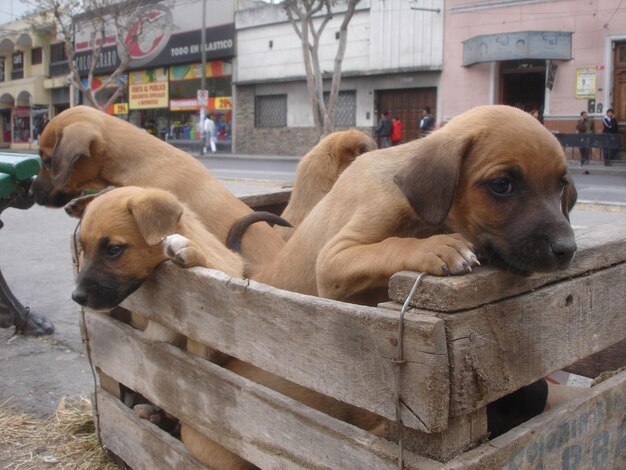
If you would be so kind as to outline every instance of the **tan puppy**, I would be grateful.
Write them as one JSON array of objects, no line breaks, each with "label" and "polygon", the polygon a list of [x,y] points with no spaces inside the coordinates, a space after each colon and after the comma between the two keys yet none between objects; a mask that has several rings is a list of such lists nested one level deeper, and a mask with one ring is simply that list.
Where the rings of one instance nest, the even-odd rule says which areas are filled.
[{"label": "tan puppy", "polygon": [[567,174],[563,150],[552,134],[528,114],[509,106],[482,106],[466,112],[426,138],[403,145],[362,155],[345,170],[326,197],[321,200],[296,230],[276,260],[260,271],[252,272],[252,278],[280,288],[335,299],[371,304],[387,299],[388,278],[398,271],[409,270],[441,275],[466,273],[478,262],[475,252],[486,260],[520,273],[561,268],[568,265],[577,248],[567,215],[575,201],[575,191]]},{"label": "tan puppy", "polygon": [[[154,187],[168,190],[195,212],[208,230],[224,244],[230,228],[234,221],[252,211],[210,174],[204,166],[191,156],[127,122],[90,107],[78,106],[63,112],[51,120],[40,137],[40,152],[42,167],[31,189],[36,202],[42,205],[60,207],[79,195],[85,190],[99,190],[109,186],[129,186]],[[242,239],[242,253],[250,263],[268,262],[273,259],[284,244],[282,238],[266,223],[252,226]]]},{"label": "tan puppy", "polygon": [[[72,298],[81,305],[95,310],[109,310],[120,304],[123,300],[141,285],[157,266],[169,259],[184,268],[199,266],[220,270],[232,276],[241,277],[243,272],[243,261],[241,257],[228,249],[213,235],[206,230],[195,214],[181,203],[170,193],[164,190],[129,186],[115,189],[96,195],[80,198],[71,202],[65,209],[72,216],[82,216],[80,238],[82,261]],[[217,469],[238,469],[255,468],[251,464],[206,437],[184,423],[181,423],[181,439],[193,455],[205,464]],[[150,340],[172,343],[181,343],[179,336],[154,322],[149,322],[144,332]],[[187,338],[186,349],[196,355],[221,363],[227,362],[228,358]],[[232,360],[236,366],[240,361]]]},{"label": "tan puppy", "polygon": [[[229,250],[201,224],[196,215],[170,193],[160,189],[129,186],[110,190],[99,194],[76,199],[66,206],[66,210],[71,216],[82,217],[80,229],[81,265],[72,297],[80,305],[97,310],[110,310],[118,305],[141,285],[159,264],[169,259],[183,267],[200,266],[220,270],[234,277],[242,277],[243,261],[240,256]],[[187,338],[186,349],[196,355],[216,362],[241,375],[358,426],[380,431],[380,418],[304,388],[236,359],[231,359]],[[218,470],[255,468],[252,464],[232,453],[185,423],[181,423],[181,439],[192,455],[203,463]],[[145,333],[150,340],[182,345],[181,337],[154,322],[148,322]],[[135,326],[145,326],[138,322],[135,315]]]},{"label": "tan puppy", "polygon": [[[302,158],[298,165],[292,193],[288,204],[281,216],[288,221],[296,228],[316,204],[329,192],[341,173],[359,156],[377,148],[376,141],[357,129],[348,130],[335,132],[325,137]],[[274,227],[286,241],[290,237],[294,229],[283,227]]]}]

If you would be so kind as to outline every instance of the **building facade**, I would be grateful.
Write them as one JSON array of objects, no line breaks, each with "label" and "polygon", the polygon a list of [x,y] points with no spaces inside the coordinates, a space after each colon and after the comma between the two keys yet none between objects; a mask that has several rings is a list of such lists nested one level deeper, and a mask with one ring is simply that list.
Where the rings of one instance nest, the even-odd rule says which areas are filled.
[{"label": "building facade", "polygon": [[446,8],[445,48],[442,78],[441,121],[446,121],[466,110],[481,104],[508,104],[527,110],[538,109],[542,113],[545,126],[554,132],[576,133],[576,121],[583,110],[595,121],[596,132],[602,132],[600,120],[608,108],[614,108],[622,133],[626,124],[626,7],[618,0],[519,0],[505,1],[448,0]]},{"label": "building facade", "polygon": [[34,28],[28,18],[3,25],[0,30],[0,146],[22,149],[35,147],[42,128],[43,116],[47,114],[49,118],[70,106],[69,86],[65,78],[68,69],[63,46],[47,28]]},{"label": "building facade", "polygon": [[[129,35],[127,45],[131,60],[123,77],[127,85],[115,104],[105,110],[167,140],[196,140],[200,138],[198,122],[201,114],[209,114],[216,123],[219,141],[230,141],[232,116],[232,63],[235,53],[234,2],[229,0],[206,0],[206,13],[203,21],[203,1],[164,2],[147,2],[133,13],[129,21],[131,30],[137,30],[136,41]],[[115,27],[111,27],[104,43],[99,61],[94,70],[91,89],[100,89],[106,78],[119,66],[121,54],[117,44]],[[76,66],[86,85],[93,58],[93,45],[90,40],[93,30],[87,20],[80,17],[75,20],[78,29],[75,38]],[[206,70],[203,74],[201,46],[202,26],[205,25]],[[202,87],[203,75],[206,81],[205,88],[208,93],[204,107],[198,100],[198,92]],[[113,94],[114,84],[108,89],[99,90],[98,101],[102,103]],[[201,102],[206,95],[200,94]]]},{"label": "building facade", "polygon": [[[361,0],[349,25],[343,71],[337,107],[336,129],[355,127],[371,133],[382,111],[387,110],[403,122],[403,142],[418,138],[419,111],[427,105],[436,112],[440,97],[440,83],[443,60],[443,0],[425,0],[418,5],[400,0]],[[234,151],[244,153],[302,155],[317,142],[303,64],[301,44],[281,5],[247,4],[236,12],[237,54],[234,83],[235,94]],[[342,4],[338,3],[332,18],[320,38],[320,60],[323,71],[333,70],[338,41],[338,32],[343,17]],[[330,87],[330,74],[325,72],[325,87]]]}]

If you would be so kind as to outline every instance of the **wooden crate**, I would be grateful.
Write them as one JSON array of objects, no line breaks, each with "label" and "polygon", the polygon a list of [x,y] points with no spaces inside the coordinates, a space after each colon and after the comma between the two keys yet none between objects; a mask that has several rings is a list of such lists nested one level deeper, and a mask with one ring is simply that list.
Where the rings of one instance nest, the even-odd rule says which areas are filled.
[{"label": "wooden crate", "polygon": [[[626,372],[586,391],[565,405],[545,413],[486,443],[486,404],[554,372],[626,339],[626,224],[590,228],[578,234],[579,251],[571,268],[557,273],[521,277],[484,267],[469,275],[445,278],[426,277],[404,318],[404,365],[400,366],[401,413],[405,440],[405,469],[494,468],[626,468]],[[146,468],[204,468],[191,458],[179,441],[137,417],[116,398],[116,383],[122,383],[261,468],[397,469],[398,444],[324,414],[170,345],[147,341],[142,333],[108,315],[85,312],[83,328],[90,358],[100,377],[96,394],[99,431],[104,445],[136,470]],[[198,268],[183,270],[165,263],[123,306],[203,343],[304,386],[375,413],[392,422],[395,417],[395,364],[399,311],[415,278],[415,273],[399,273],[390,280],[390,301],[374,309],[279,290],[250,280],[233,279],[219,272]],[[622,350],[621,365],[626,364],[626,352]]]}]

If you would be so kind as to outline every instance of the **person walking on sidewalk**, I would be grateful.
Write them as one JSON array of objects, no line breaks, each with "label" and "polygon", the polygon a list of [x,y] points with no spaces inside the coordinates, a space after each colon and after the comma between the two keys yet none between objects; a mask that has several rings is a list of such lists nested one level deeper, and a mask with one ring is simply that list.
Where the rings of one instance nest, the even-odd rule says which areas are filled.
[{"label": "person walking on sidewalk", "polygon": [[402,123],[397,115],[392,120],[392,128],[391,141],[391,145],[394,146],[398,145],[402,139]]},{"label": "person walking on sidewalk", "polygon": [[216,153],[216,140],[215,136],[216,132],[216,128],[215,124],[208,114],[205,118],[202,129],[204,134],[204,141],[203,154],[206,154],[209,146],[210,146],[212,153]]},{"label": "person walking on sidewalk", "polygon": [[[595,134],[595,128],[594,121],[589,119],[587,114],[584,110],[580,114],[580,118],[577,122],[576,127],[578,134]],[[581,166],[589,163],[590,149],[589,145],[584,147],[580,147],[579,149],[581,157]]]},{"label": "person walking on sidewalk", "polygon": [[[603,134],[618,134],[618,126],[616,118],[614,116],[614,109],[610,108],[606,110],[606,114],[603,118]],[[614,153],[613,149],[605,146],[604,151],[604,160],[605,166],[610,166],[610,161]]]}]

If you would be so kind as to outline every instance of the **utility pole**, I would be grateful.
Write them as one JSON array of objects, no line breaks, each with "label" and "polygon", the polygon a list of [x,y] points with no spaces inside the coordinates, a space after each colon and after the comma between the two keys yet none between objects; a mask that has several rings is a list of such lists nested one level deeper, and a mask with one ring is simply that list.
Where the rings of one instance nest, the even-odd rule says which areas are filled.
[{"label": "utility pole", "polygon": [[[202,15],[201,38],[201,43],[200,47],[202,62],[201,90],[206,90],[206,0],[202,0]],[[200,134],[203,140],[207,137],[204,134],[204,123],[206,112],[204,103],[200,103],[199,96],[198,96],[200,129],[201,130]],[[203,141],[201,145],[205,145]]]}]

